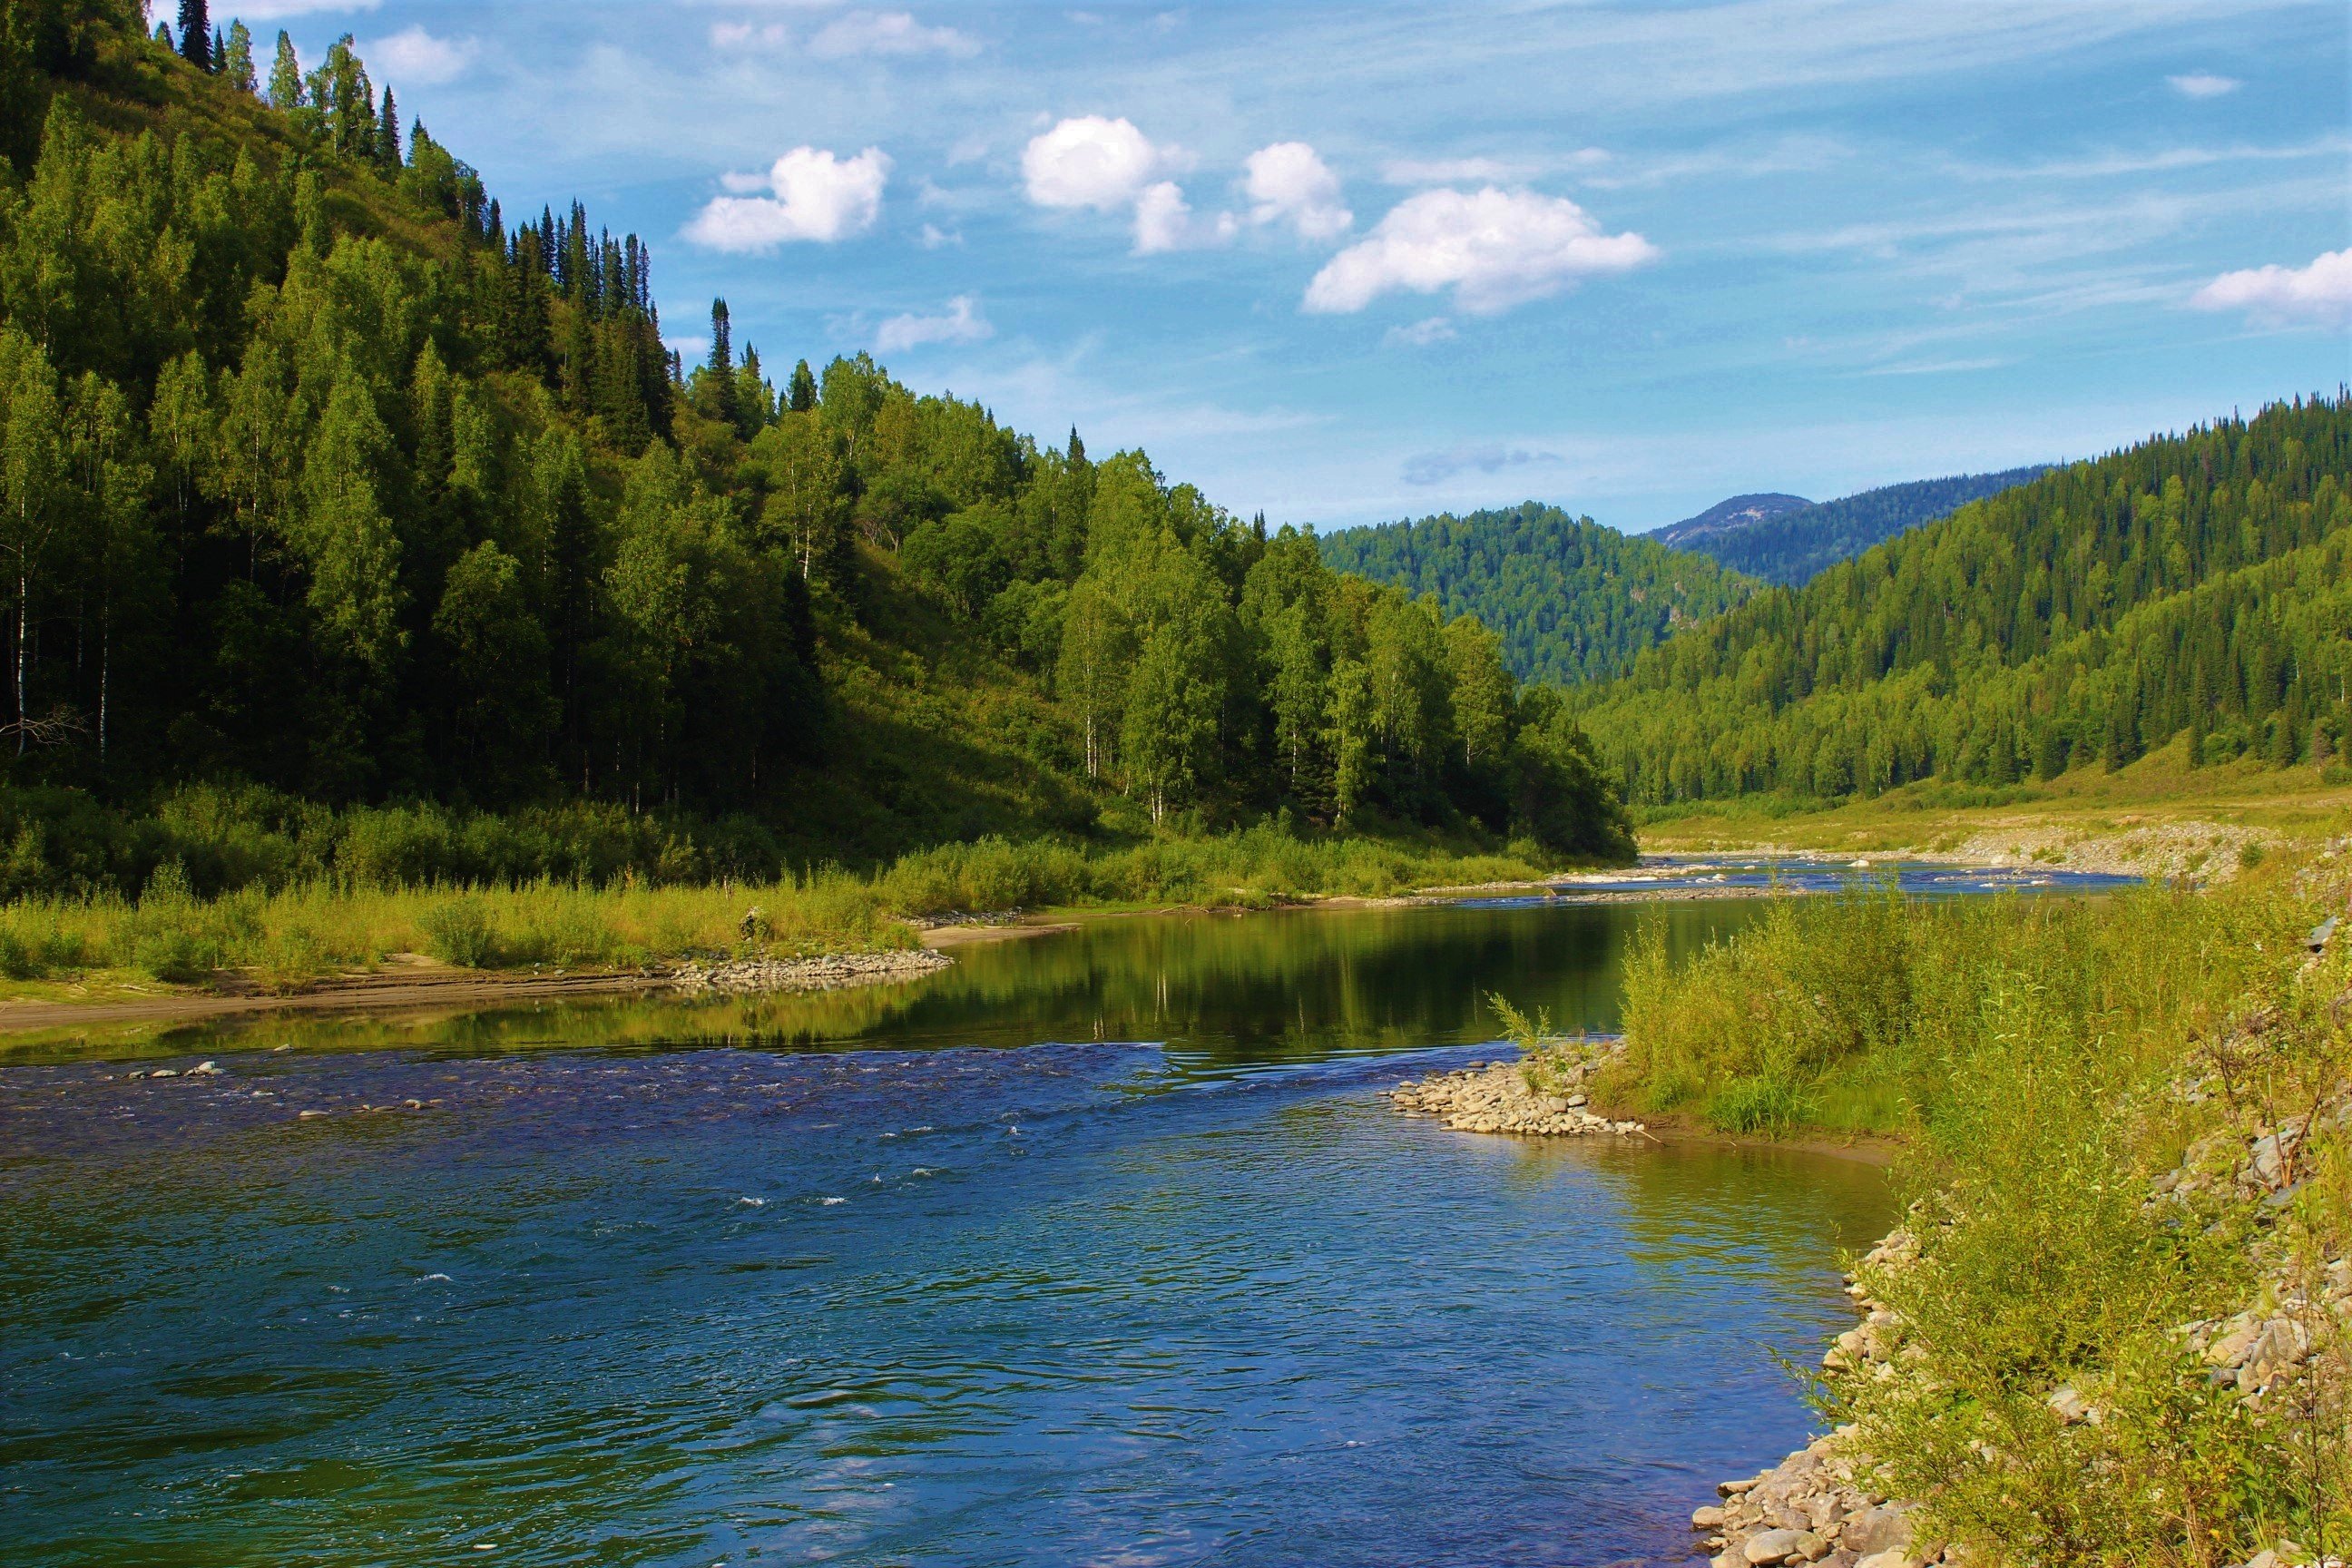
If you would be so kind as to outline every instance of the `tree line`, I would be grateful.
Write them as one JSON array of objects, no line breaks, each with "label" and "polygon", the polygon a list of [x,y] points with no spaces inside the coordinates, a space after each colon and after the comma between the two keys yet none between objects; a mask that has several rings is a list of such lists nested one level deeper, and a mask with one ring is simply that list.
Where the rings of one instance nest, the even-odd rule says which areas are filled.
[{"label": "tree line", "polygon": [[1634,801],[1657,804],[1771,792],[1830,800],[1933,778],[1998,785],[2091,765],[2115,770],[2180,738],[2192,766],[2253,755],[2278,766],[2332,763],[2352,732],[2352,399],[2301,397],[2044,474],[1827,570],[1800,589],[1778,588],[1640,657],[1624,679],[1576,690],[1570,702]]},{"label": "tree line", "polygon": [[1323,556],[1333,568],[1435,597],[1445,615],[1475,616],[1501,636],[1506,663],[1521,679],[1569,686],[1623,672],[1635,655],[1678,631],[1741,603],[1758,585],[1705,557],[1617,531],[1549,505],[1530,501],[1510,508],[1336,531],[1322,537]]},{"label": "tree line", "polygon": [[690,368],[663,348],[647,247],[593,226],[581,206],[511,224],[478,178],[379,90],[346,37],[306,73],[282,34],[266,74],[241,24],[214,35],[200,4],[186,10],[173,47],[110,0],[0,0],[0,70],[39,86],[39,122],[11,142],[0,192],[0,575],[10,668],[4,741],[11,786],[78,789],[129,805],[189,780],[246,782],[321,803],[420,799],[499,809],[568,800],[788,821],[815,778],[923,767],[926,742],[994,701],[1039,717],[1013,742],[1035,773],[1144,820],[1232,821],[1282,810],[1341,829],[1379,822],[1526,835],[1553,847],[1614,855],[1629,847],[1621,810],[1557,693],[1519,686],[1479,623],[1325,566],[1310,536],[1239,521],[1131,451],[1095,462],[1075,433],[1057,449],[1006,429],[975,403],[912,393],[862,354],[772,375],[714,302],[709,358]]}]

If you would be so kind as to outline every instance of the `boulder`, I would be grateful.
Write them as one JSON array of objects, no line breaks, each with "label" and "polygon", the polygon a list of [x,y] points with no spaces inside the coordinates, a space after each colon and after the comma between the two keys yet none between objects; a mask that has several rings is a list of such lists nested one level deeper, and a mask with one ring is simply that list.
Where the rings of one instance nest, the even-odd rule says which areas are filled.
[{"label": "boulder", "polygon": [[1910,1504],[1885,1503],[1872,1507],[1846,1520],[1841,1537],[1841,1546],[1864,1555],[1906,1552],[1913,1542],[1913,1532],[1908,1515],[1912,1511]]},{"label": "boulder", "polygon": [[1747,1563],[1760,1568],[1794,1562],[1811,1562],[1827,1553],[1827,1544],[1819,1537],[1809,1531],[1774,1529],[1751,1537],[1742,1548]]}]

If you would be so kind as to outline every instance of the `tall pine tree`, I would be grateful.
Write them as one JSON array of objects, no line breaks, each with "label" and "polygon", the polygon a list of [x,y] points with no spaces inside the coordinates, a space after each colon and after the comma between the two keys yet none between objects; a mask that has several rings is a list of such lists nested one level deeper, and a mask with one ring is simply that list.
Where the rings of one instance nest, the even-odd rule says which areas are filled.
[{"label": "tall pine tree", "polygon": [[184,58],[199,68],[210,71],[213,63],[212,29],[208,15],[207,0],[181,0],[178,12],[179,49]]}]

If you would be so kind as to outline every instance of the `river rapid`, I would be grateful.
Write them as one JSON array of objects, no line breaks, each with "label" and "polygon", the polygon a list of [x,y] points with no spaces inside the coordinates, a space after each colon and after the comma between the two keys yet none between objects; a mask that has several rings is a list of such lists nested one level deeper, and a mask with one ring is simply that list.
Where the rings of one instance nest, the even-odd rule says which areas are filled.
[{"label": "river rapid", "polygon": [[[1838,1266],[1892,1221],[1884,1175],[1864,1163],[1801,1153],[1608,1140],[1533,1142],[1465,1134],[1395,1116],[1374,1093],[1402,1078],[1497,1056],[1483,997],[1498,991],[1568,1026],[1610,1027],[1633,907],[1507,906],[1093,921],[1076,931],[964,949],[954,969],[903,987],[729,1004],[618,1003],[448,1019],[252,1024],[0,1067],[0,1556],[20,1564],[845,1563],[1597,1564],[1684,1560],[1693,1503],[1803,1442],[1810,1418],[1776,1362],[1847,1325]],[[1700,902],[1653,912],[1685,948],[1754,915],[1753,905]]]}]

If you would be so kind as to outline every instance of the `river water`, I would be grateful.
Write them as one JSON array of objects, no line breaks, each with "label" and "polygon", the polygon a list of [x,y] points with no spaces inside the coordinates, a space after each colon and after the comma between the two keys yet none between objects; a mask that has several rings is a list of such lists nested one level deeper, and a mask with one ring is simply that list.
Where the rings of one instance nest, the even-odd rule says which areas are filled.
[{"label": "river water", "polygon": [[[0,1560],[22,1564],[845,1563],[1595,1564],[1683,1559],[1694,1503],[1802,1441],[1809,1415],[1774,1356],[1806,1357],[1845,1317],[1838,1262],[1891,1223],[1884,1177],[1865,1164],[1793,1152],[1470,1136],[1393,1115],[1373,1092],[1402,1076],[1497,1055],[1483,996],[1499,991],[1570,1027],[1610,1027],[1635,908],[1507,906],[1105,921],[1052,936],[970,947],[939,977],[873,991],[693,1007],[642,1002],[391,1023],[272,1021],[0,1070]],[[1750,903],[1685,903],[1656,912],[1685,948],[1753,915]],[[205,1056],[219,1075],[130,1078]]]}]

